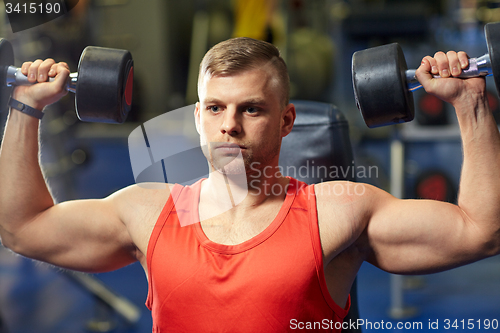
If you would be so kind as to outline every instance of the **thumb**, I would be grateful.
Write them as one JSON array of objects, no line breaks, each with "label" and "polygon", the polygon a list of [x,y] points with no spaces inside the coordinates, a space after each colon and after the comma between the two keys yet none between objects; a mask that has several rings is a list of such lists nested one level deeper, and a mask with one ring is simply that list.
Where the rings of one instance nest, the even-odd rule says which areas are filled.
[{"label": "thumb", "polygon": [[433,79],[432,70],[432,65],[429,56],[423,58],[421,63],[415,74],[420,84],[425,87],[429,82],[429,81]]},{"label": "thumb", "polygon": [[69,73],[70,75],[69,69],[66,68],[61,66],[58,66],[56,70],[56,75],[54,79],[54,83],[59,87],[63,89],[65,89],[69,78]]}]

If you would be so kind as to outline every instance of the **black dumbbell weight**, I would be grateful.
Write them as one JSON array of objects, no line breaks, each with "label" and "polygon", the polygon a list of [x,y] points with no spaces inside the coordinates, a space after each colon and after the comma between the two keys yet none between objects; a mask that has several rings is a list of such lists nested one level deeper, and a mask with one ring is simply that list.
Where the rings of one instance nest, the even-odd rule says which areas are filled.
[{"label": "black dumbbell weight", "polygon": [[[84,49],[79,61],[77,73],[71,73],[67,83],[66,90],[75,93],[75,102],[76,112],[80,120],[89,122],[120,123],[124,122],[131,108],[133,83],[133,60],[129,51],[101,47],[89,46]],[[12,86],[21,85],[31,85],[26,76],[21,73],[20,69],[13,66],[14,58],[12,47],[10,43],[4,39],[0,39],[0,85],[1,100],[4,105],[12,91]]]},{"label": "black dumbbell weight", "polygon": [[[371,128],[411,121],[414,117],[414,104],[413,97],[411,92],[422,87],[415,76],[415,70],[408,70],[401,47],[396,43],[394,43],[355,52],[352,59],[352,75],[356,104],[362,115],[367,126]],[[500,23],[490,23],[485,26],[485,34],[489,53],[477,58],[470,58],[468,68],[464,69],[459,77],[466,78],[493,75],[497,89],[500,93]]]},{"label": "black dumbbell weight", "polygon": [[[12,87],[7,86],[6,82],[7,68],[8,64],[14,64],[14,54],[13,49],[10,43],[6,40],[0,38],[0,112],[4,113],[8,108],[7,102],[12,92]],[[6,64],[7,66],[5,66],[2,64]]]}]

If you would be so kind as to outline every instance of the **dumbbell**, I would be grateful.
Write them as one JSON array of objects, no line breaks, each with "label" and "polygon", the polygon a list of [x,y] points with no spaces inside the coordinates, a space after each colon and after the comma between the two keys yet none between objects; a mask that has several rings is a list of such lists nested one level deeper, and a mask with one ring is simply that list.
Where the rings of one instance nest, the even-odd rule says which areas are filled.
[{"label": "dumbbell", "polygon": [[[75,104],[77,116],[80,120],[89,122],[120,123],[124,122],[131,108],[133,84],[133,61],[131,53],[126,50],[89,46],[84,49],[80,57],[77,73],[71,73],[66,86],[67,91],[75,93]],[[13,86],[20,85],[31,85],[26,76],[21,73],[20,68],[13,67],[14,55],[11,43],[4,39],[0,39],[0,99],[2,106],[6,105],[8,99],[12,92]]]},{"label": "dumbbell", "polygon": [[[397,43],[393,43],[355,52],[352,58],[352,77],[356,104],[367,126],[371,128],[411,121],[414,117],[414,104],[412,91],[422,87],[415,76],[415,70],[408,70],[402,49]],[[469,58],[469,66],[463,70],[459,77],[466,78],[492,75],[498,91],[500,92],[500,23],[487,23],[484,29],[489,53],[477,58]]]}]

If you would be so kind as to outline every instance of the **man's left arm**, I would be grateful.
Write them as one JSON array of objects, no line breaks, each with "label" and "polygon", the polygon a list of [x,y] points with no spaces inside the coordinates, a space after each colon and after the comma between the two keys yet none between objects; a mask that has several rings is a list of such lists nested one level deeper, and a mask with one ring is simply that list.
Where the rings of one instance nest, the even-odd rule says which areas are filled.
[{"label": "man's left arm", "polygon": [[[380,190],[369,187],[364,199],[359,200],[359,204],[366,213],[367,219],[357,242],[363,242],[367,252],[366,260],[389,272],[404,274],[415,274],[434,272],[455,267],[500,253],[500,136],[497,125],[488,105],[484,78],[459,79],[449,77],[458,75],[468,64],[466,53],[444,52],[437,52],[434,57],[425,57],[416,74],[426,91],[453,105],[456,111],[461,132],[464,158],[457,205],[429,200],[399,200]],[[439,74],[442,78],[433,78],[431,74]]]}]

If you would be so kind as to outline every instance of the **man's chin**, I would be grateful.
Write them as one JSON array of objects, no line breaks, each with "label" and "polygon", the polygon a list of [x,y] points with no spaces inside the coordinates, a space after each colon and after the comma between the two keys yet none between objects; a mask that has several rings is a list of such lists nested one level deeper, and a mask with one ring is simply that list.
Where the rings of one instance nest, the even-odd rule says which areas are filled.
[{"label": "man's chin", "polygon": [[232,162],[224,165],[215,165],[214,168],[216,171],[224,175],[246,175],[246,169],[244,164],[240,161],[241,162],[235,163]]},{"label": "man's chin", "polygon": [[213,169],[225,175],[245,175],[247,170],[245,163],[245,159],[243,157],[240,151],[237,156],[229,155],[224,155],[214,154],[212,155],[214,158],[211,164],[212,164]]}]

